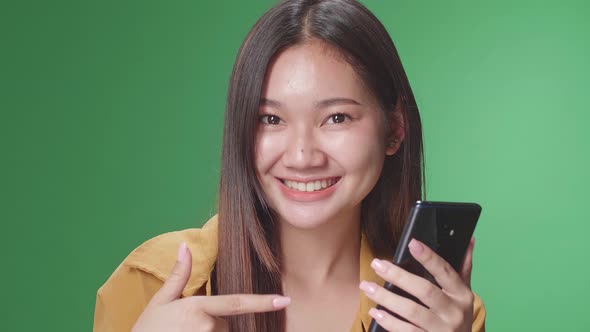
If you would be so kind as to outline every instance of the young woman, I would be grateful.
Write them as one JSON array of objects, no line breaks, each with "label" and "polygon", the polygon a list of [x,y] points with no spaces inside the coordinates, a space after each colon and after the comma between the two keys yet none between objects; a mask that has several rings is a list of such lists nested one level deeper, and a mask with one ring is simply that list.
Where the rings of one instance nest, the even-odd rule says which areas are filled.
[{"label": "young woman", "polygon": [[[435,277],[442,289],[389,263],[411,204],[421,198],[423,173],[421,124],[416,103],[394,45],[381,23],[359,2],[352,0],[286,0],[269,10],[256,24],[246,38],[238,54],[230,83],[225,122],[218,213],[202,228],[164,234],[143,244],[129,255],[98,293],[94,329],[100,331],[365,331],[373,317],[389,331],[484,331],[485,310],[480,300],[470,289],[472,241],[460,273],[456,273],[441,258],[417,241],[410,243],[411,252]],[[389,292],[381,287],[385,279],[417,297],[425,306]],[[375,308],[379,303],[407,320],[403,321]]]}]

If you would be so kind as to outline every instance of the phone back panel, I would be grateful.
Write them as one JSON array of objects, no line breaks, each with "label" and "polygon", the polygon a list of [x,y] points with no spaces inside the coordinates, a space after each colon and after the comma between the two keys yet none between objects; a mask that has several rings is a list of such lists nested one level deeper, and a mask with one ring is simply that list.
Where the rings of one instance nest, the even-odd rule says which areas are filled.
[{"label": "phone back panel", "polygon": [[[394,255],[393,262],[399,266],[411,268],[417,272],[425,270],[416,268],[416,264],[420,266],[412,257],[407,247],[412,238],[419,240],[429,247],[450,264],[455,270],[459,271],[467,248],[476,226],[482,208],[478,204],[472,203],[423,202],[419,201],[411,210],[401,238]],[[421,273],[417,275],[426,275]]]},{"label": "phone back panel", "polygon": [[[393,263],[416,275],[423,277],[440,287],[432,275],[418,262],[412,257],[408,249],[408,245],[412,238],[419,240],[429,247],[450,264],[458,272],[481,212],[481,207],[474,203],[459,203],[418,201],[410,212],[395,253],[393,257]],[[390,283],[385,283],[384,287],[397,294],[408,298],[423,305],[418,299]],[[373,321],[368,332],[385,331]],[[380,310],[385,310],[396,317],[405,320],[397,315],[378,305]]]}]

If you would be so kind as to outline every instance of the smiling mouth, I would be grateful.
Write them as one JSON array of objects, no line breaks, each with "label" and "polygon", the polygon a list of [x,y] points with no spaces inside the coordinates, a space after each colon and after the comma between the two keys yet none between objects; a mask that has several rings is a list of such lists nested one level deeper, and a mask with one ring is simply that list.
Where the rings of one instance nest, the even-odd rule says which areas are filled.
[{"label": "smiling mouth", "polygon": [[320,179],[312,181],[306,182],[299,182],[288,180],[283,179],[279,179],[285,186],[293,190],[304,192],[309,192],[320,191],[330,187],[337,183],[342,177],[334,177],[332,178]]}]

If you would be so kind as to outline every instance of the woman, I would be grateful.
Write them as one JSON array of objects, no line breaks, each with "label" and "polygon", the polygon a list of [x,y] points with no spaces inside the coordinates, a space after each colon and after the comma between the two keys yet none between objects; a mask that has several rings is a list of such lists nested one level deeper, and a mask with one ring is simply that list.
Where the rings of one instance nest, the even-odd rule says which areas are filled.
[{"label": "woman", "polygon": [[[286,0],[269,10],[255,25],[240,49],[231,78],[225,121],[218,214],[202,228],[165,234],[143,244],[128,257],[99,291],[95,316],[95,331],[209,331],[362,331],[368,329],[372,317],[390,331],[484,331],[485,311],[481,302],[472,292],[469,285],[473,244],[469,247],[461,273],[452,272],[443,260],[416,240],[410,246],[412,253],[438,280],[441,289],[388,263],[411,204],[422,197],[422,134],[417,106],[394,45],[381,23],[361,4],[353,0]],[[386,279],[420,299],[427,307],[384,290],[381,286]],[[407,320],[403,321],[373,307],[379,303]]]}]

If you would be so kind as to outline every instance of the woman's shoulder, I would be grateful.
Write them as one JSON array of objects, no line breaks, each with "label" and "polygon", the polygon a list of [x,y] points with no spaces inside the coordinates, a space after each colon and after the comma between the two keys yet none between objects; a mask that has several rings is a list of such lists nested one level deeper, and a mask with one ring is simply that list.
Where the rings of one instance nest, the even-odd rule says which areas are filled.
[{"label": "woman's shoulder", "polygon": [[217,257],[217,234],[218,226],[216,214],[206,222],[202,228],[193,228],[161,234],[141,244],[128,255],[113,273],[101,289],[108,289],[110,285],[123,287],[130,282],[136,283],[138,278],[153,280],[156,285],[163,283],[168,277],[176,261],[178,248],[182,242],[186,243],[192,254],[192,270],[191,275],[183,294],[185,296],[193,293],[207,281]]},{"label": "woman's shoulder", "polygon": [[192,255],[192,272],[183,295],[192,294],[199,287],[208,280],[211,271],[217,257],[217,239],[218,229],[217,216],[215,215],[206,222],[202,228],[194,228],[171,232],[159,235],[145,242],[131,252],[121,265],[131,269],[135,269],[151,275],[162,281],[166,280],[175,263],[179,245],[184,241],[190,250]]},{"label": "woman's shoulder", "polygon": [[189,229],[167,233],[157,236],[143,243],[129,254],[100,288],[97,293],[94,322],[94,331],[129,331],[138,317],[152,297],[160,288],[168,277],[175,263],[179,245],[184,241],[192,253],[192,270],[190,278],[183,292],[183,296],[189,296],[194,294],[205,285],[209,278],[217,257],[217,216],[213,216],[202,228]]}]

